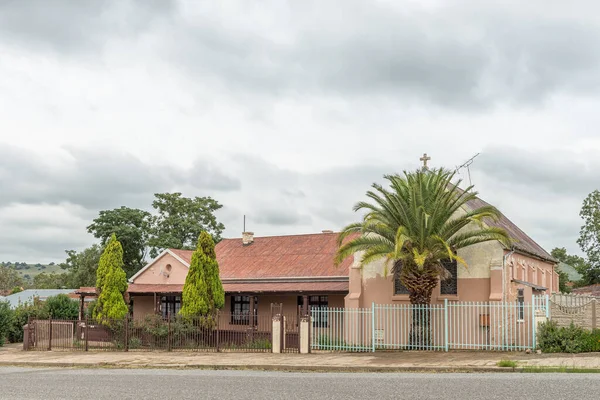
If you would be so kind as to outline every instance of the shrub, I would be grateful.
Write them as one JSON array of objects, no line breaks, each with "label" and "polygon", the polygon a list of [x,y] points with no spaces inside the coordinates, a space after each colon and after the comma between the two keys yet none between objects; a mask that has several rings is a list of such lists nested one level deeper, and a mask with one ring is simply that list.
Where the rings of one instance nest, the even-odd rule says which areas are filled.
[{"label": "shrub", "polygon": [[37,299],[34,299],[33,303],[27,303],[19,304],[14,310],[14,317],[8,333],[9,341],[14,343],[23,341],[23,328],[28,322],[30,318],[35,319],[48,319],[48,314],[45,305]]},{"label": "shrub", "polygon": [[572,323],[569,327],[558,327],[556,321],[549,321],[540,325],[538,332],[538,345],[543,352],[550,353],[556,353],[560,352],[569,353],[594,352],[600,351],[600,330],[597,329],[591,332],[577,326]]},{"label": "shrub", "polygon": [[513,360],[500,360],[497,364],[498,367],[504,367],[513,368],[517,367],[517,362]]},{"label": "shrub", "polygon": [[12,324],[14,317],[14,311],[10,307],[9,303],[6,301],[4,302],[0,302],[0,347],[2,347],[9,335],[9,330]]},{"label": "shrub", "polygon": [[54,319],[63,319],[68,320],[77,319],[79,314],[79,306],[77,301],[70,298],[65,294],[60,294],[48,298],[45,303],[45,308],[48,316]]}]

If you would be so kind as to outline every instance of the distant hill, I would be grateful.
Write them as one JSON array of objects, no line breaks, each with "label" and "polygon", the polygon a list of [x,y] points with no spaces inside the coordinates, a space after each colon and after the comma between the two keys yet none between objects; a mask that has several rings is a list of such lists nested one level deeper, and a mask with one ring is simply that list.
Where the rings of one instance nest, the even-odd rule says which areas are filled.
[{"label": "distant hill", "polygon": [[46,264],[30,264],[19,262],[0,262],[0,266],[1,265],[11,268],[17,271],[22,278],[28,282],[32,282],[34,277],[39,274],[43,272],[50,273],[59,273],[66,272],[65,270],[61,269],[59,265],[54,263]]}]

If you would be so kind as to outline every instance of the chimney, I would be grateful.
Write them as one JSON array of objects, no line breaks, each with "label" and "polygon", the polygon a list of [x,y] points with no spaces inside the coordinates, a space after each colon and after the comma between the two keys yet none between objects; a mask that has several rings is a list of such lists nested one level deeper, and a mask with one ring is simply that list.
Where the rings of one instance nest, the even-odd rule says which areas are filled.
[{"label": "chimney", "polygon": [[322,233],[325,234],[330,234],[334,233],[333,230],[322,230]]},{"label": "chimney", "polygon": [[252,232],[243,232],[242,235],[242,241],[243,245],[249,245],[253,243],[254,239],[254,233]]}]

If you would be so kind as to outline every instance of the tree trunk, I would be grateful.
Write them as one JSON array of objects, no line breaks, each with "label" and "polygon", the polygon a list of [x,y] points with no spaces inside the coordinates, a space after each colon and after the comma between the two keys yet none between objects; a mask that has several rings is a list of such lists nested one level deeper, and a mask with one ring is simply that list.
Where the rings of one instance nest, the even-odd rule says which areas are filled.
[{"label": "tree trunk", "polygon": [[428,349],[431,344],[431,339],[432,335],[430,322],[431,316],[430,304],[433,289],[438,285],[438,277],[427,274],[422,274],[417,276],[405,277],[406,284],[405,285],[409,291],[409,296],[412,307],[412,323],[409,338],[410,349],[423,350]]}]

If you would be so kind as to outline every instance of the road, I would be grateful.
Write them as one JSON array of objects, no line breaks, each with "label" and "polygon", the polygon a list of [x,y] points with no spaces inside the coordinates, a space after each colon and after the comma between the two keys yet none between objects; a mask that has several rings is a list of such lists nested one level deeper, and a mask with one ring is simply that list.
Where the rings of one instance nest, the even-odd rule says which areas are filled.
[{"label": "road", "polygon": [[0,369],[0,399],[112,399],[220,399],[409,399],[508,399],[512,398],[529,399],[543,398],[562,399],[598,399],[600,391],[600,374],[524,374],[520,373],[472,374],[422,374],[418,373],[398,374],[387,373],[371,374],[341,373],[291,373],[269,372],[137,369],[120,370],[110,369],[36,369],[7,367]]}]

